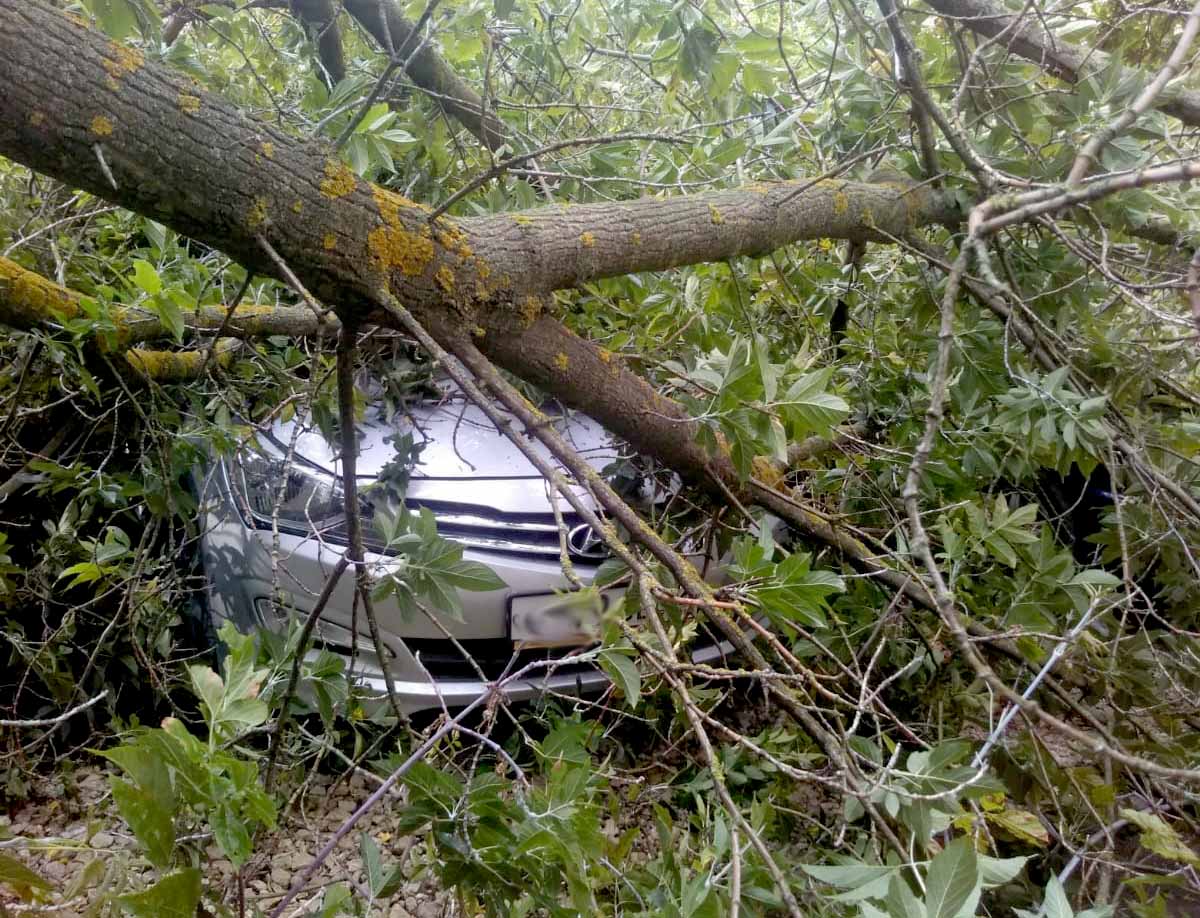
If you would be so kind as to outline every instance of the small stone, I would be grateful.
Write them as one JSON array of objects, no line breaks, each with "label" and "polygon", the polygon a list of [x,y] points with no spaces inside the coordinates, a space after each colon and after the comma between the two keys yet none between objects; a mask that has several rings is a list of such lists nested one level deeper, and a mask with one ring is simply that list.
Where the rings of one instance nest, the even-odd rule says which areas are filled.
[{"label": "small stone", "polygon": [[115,840],[111,834],[101,831],[92,836],[91,841],[92,847],[104,849],[112,847]]}]

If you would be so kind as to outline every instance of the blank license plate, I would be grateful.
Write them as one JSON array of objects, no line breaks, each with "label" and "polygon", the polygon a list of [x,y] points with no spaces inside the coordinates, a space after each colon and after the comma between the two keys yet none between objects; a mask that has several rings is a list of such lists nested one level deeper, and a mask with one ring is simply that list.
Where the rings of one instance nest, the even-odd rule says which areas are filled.
[{"label": "blank license plate", "polygon": [[623,592],[614,590],[598,594],[565,593],[512,597],[510,604],[509,629],[511,639],[518,649],[587,645],[599,639],[600,623],[604,612],[615,604]]}]

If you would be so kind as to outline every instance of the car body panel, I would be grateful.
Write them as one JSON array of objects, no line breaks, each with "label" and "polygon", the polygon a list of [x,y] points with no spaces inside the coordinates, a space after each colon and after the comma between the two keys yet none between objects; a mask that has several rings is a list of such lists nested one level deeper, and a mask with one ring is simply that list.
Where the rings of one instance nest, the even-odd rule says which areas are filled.
[{"label": "car body panel", "polygon": [[[374,407],[360,428],[359,455],[360,488],[369,488],[397,453],[391,437],[406,433],[425,445],[405,493],[409,506],[428,506],[438,520],[439,533],[465,543],[464,558],[487,565],[505,584],[504,588],[485,592],[460,591],[461,619],[439,610],[405,616],[392,597],[373,603],[387,662],[401,707],[409,711],[468,704],[488,689],[488,681],[508,668],[527,664],[535,653],[511,643],[509,614],[515,599],[523,611],[558,602],[570,586],[563,573],[559,536],[548,486],[536,469],[478,409],[446,391],[442,400],[415,405],[407,414],[388,420]],[[241,629],[286,627],[289,617],[306,618],[346,548],[313,532],[278,531],[251,515],[240,492],[237,457],[216,459],[205,476],[201,548],[210,614],[217,622],[231,620]],[[317,640],[353,663],[353,672],[368,692],[384,692],[383,674],[361,609],[356,610],[354,572],[348,569],[336,584],[318,622]],[[509,700],[528,699],[546,691],[573,694],[597,692],[609,683],[594,665],[550,663],[504,691]],[[339,476],[337,452],[316,429],[300,420],[275,423],[265,435],[294,463]],[[577,413],[558,412],[552,423],[598,469],[619,457],[610,436],[590,418]],[[581,523],[560,496],[559,513],[580,548],[595,547],[594,535],[575,532]],[[572,568],[585,584],[593,577],[600,558],[575,556]],[[376,576],[397,564],[397,558],[369,552],[367,562]],[[447,637],[452,636],[483,663],[483,680]],[[709,644],[697,658],[711,660],[729,649]],[[547,652],[551,657],[573,652],[566,647]]]}]

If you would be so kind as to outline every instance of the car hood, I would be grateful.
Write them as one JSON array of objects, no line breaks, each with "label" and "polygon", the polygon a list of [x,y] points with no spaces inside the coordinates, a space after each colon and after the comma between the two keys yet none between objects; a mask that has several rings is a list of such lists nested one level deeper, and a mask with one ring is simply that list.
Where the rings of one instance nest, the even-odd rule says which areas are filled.
[{"label": "car hood", "polygon": [[[477,406],[452,389],[443,389],[443,397],[414,404],[388,418],[379,406],[369,405],[364,419],[358,424],[359,450],[357,469],[360,479],[375,480],[397,453],[391,438],[408,433],[416,443],[423,444],[408,490],[410,497],[424,502],[443,501],[489,507],[504,513],[542,513],[548,508],[547,488],[540,473],[515,445]],[[611,435],[595,421],[582,413],[569,411],[550,403],[541,407],[558,433],[598,471],[620,457]],[[274,425],[269,435],[285,448],[295,438],[296,456],[335,475],[342,473],[336,451],[309,419],[302,417]],[[540,442],[531,438],[527,441],[538,454],[559,465]],[[517,431],[522,425],[506,413]]]}]

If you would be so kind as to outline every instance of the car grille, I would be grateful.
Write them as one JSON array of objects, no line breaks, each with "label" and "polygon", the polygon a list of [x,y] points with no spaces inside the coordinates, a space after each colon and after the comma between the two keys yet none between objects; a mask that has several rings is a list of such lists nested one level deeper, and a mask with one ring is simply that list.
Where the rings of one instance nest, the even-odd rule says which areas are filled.
[{"label": "car grille", "polygon": [[[408,505],[410,509],[427,508],[436,517],[438,533],[467,547],[522,556],[559,557],[561,551],[559,526],[552,514],[509,514],[478,510],[454,504],[411,500]],[[563,513],[562,520],[568,535],[568,553],[572,561],[583,564],[600,564],[608,555],[608,550],[593,540],[581,539],[582,520],[575,514]],[[578,550],[585,541],[590,543],[585,551]]]}]

